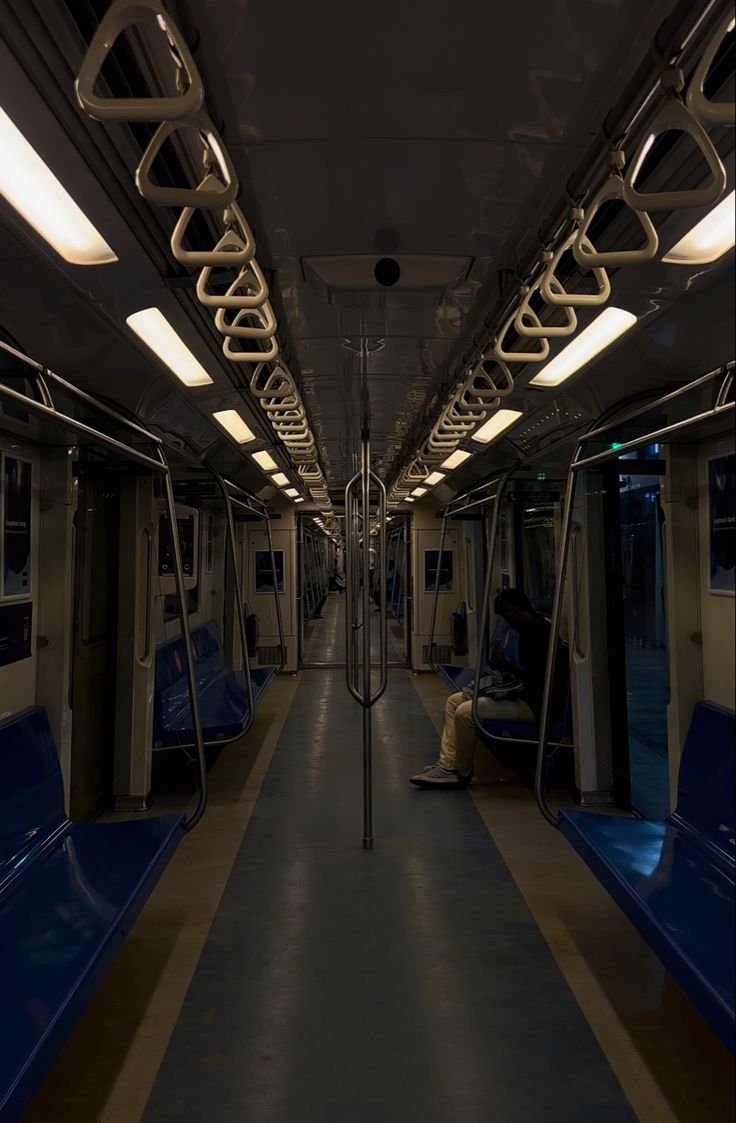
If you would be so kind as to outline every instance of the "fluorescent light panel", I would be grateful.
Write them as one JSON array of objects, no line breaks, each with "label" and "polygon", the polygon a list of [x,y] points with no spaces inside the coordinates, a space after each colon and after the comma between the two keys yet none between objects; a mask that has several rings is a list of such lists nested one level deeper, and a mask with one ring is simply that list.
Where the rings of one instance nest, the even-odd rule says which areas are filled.
[{"label": "fluorescent light panel", "polygon": [[265,471],[269,472],[274,471],[279,467],[273,457],[267,451],[263,450],[263,451],[253,452],[251,455],[256,464]]},{"label": "fluorescent light panel", "polygon": [[434,486],[446,478],[446,474],[438,471],[432,471],[425,479],[425,484],[430,487]]},{"label": "fluorescent light panel", "polygon": [[33,228],[69,263],[81,265],[97,265],[115,262],[118,258],[107,243],[53,173],[0,106],[0,192]]},{"label": "fluorescent light panel", "polygon": [[294,503],[299,504],[297,503],[302,503],[305,501],[303,497],[299,497],[294,499]]},{"label": "fluorescent light panel", "polygon": [[243,444],[248,443],[255,440],[255,435],[244,421],[237,411],[233,409],[213,412],[213,417],[238,443]]},{"label": "fluorescent light panel", "polygon": [[289,486],[290,482],[286,474],[282,472],[278,472],[272,476],[271,480],[280,487],[285,487]]},{"label": "fluorescent light panel", "polygon": [[505,430],[514,424],[522,415],[522,411],[506,409],[500,409],[473,434],[472,440],[487,444],[496,438]]},{"label": "fluorescent light panel", "polygon": [[190,387],[203,386],[214,382],[168,321],[158,307],[151,307],[137,312],[127,317],[126,322],[133,332],[163,361],[182,383]]},{"label": "fluorescent light panel", "polygon": [[410,496],[405,499],[405,502],[410,503],[414,503],[415,501],[415,499]]},{"label": "fluorescent light panel", "polygon": [[417,487],[412,490],[411,495],[417,498],[424,496],[428,490],[426,487]]},{"label": "fluorescent light panel", "polygon": [[285,494],[291,498],[296,498],[299,494],[298,489],[292,487],[288,487],[290,488],[285,489]]},{"label": "fluorescent light panel", "polygon": [[441,467],[445,468],[449,470],[453,470],[463,464],[470,458],[472,454],[465,450],[457,449],[442,462]]},{"label": "fluorescent light panel", "polygon": [[637,318],[627,311],[611,306],[606,309],[553,359],[540,370],[530,381],[530,385],[544,387],[556,387],[588,363],[597,355],[635,325]]},{"label": "fluorescent light panel", "polygon": [[736,215],[735,211],[736,193],[734,190],[688,232],[661,260],[666,263],[689,265],[711,264],[733,248],[736,241]]}]

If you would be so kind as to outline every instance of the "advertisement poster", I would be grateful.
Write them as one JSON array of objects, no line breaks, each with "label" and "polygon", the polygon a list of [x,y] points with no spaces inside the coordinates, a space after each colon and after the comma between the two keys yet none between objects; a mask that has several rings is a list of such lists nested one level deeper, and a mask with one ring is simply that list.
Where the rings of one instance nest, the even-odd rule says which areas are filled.
[{"label": "advertisement poster", "polygon": [[[437,567],[439,554],[439,550],[424,550],[424,592],[434,592],[437,579]],[[453,592],[453,552],[449,550],[443,550],[439,578],[439,592]]]},{"label": "advertisement poster", "polygon": [[708,461],[709,527],[709,555],[710,559],[709,582],[709,592],[721,595],[735,595],[736,586],[736,456],[730,455],[713,458]]},{"label": "advertisement poster", "polygon": [[[255,593],[274,593],[273,575],[271,561],[271,555],[269,551],[255,551]],[[274,551],[276,573],[279,593],[284,592],[284,553],[281,549]]]},{"label": "advertisement poster", "polygon": [[29,597],[31,589],[31,513],[32,491],[32,466],[30,462],[5,454],[3,460],[3,597]]}]

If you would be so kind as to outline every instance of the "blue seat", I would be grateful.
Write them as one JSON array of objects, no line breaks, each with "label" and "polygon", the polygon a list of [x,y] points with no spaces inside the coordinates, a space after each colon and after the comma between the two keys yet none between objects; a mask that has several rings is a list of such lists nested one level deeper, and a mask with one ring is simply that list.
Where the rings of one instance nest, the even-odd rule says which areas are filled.
[{"label": "blue seat", "polygon": [[[249,716],[245,674],[241,671],[227,671],[219,631],[215,622],[211,621],[192,632],[192,645],[203,738],[208,743],[234,739],[244,732]],[[194,738],[183,642],[181,636],[157,647],[156,656],[153,737],[154,748],[166,748],[193,744]],[[256,706],[277,669],[269,666],[251,669],[251,682]]]},{"label": "blue seat", "polygon": [[65,814],[63,786],[56,749],[45,710],[33,706],[0,723],[0,962],[0,1118],[3,1122],[19,1120],[127,934],[183,835],[184,815],[176,813],[138,821],[107,824],[72,824]]},{"label": "blue seat", "polygon": [[734,739],[736,724],[733,712],[708,701],[696,704],[680,763],[677,810],[662,821],[648,821],[573,810],[561,810],[559,827],[728,1047],[734,1050],[734,870],[736,826],[734,807]]}]

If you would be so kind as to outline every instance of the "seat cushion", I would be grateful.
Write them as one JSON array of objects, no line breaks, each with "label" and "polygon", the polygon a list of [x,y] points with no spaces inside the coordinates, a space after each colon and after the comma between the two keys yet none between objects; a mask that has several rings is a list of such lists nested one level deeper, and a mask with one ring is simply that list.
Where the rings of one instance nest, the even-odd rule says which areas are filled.
[{"label": "seat cushion", "polygon": [[581,811],[561,810],[560,828],[615,900],[728,1045],[733,1049],[734,1027],[734,880],[725,864],[715,863],[711,851],[675,822],[629,819]]},{"label": "seat cushion", "polygon": [[0,978],[0,1116],[6,1109],[11,1117],[17,1117],[11,1105],[26,1105],[125,937],[183,834],[184,815],[171,814],[145,820],[107,824],[71,824],[52,848],[33,857],[27,869],[0,898],[0,946],[3,966]]}]

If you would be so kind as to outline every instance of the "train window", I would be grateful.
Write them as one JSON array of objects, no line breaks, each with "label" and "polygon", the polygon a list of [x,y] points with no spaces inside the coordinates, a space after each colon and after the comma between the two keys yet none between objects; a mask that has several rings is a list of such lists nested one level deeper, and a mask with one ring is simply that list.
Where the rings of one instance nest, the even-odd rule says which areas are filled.
[{"label": "train window", "polygon": [[538,610],[547,615],[551,612],[555,585],[555,506],[551,504],[539,503],[524,504],[521,513],[522,577],[524,590],[531,601]]}]

